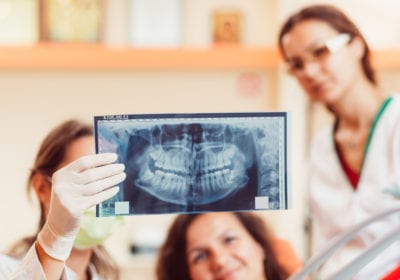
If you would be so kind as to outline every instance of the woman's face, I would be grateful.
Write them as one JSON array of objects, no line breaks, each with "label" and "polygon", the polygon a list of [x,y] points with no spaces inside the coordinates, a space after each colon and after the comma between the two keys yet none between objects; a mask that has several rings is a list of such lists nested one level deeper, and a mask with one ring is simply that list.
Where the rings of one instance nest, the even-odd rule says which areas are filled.
[{"label": "woman's face", "polygon": [[355,38],[339,45],[334,52],[330,51],[324,47],[326,43],[338,37],[339,33],[325,22],[318,20],[307,20],[297,24],[292,30],[285,34],[282,40],[283,49],[285,54],[289,69],[295,70],[292,73],[297,79],[312,101],[320,102],[326,105],[333,104],[339,100],[347,91],[351,90],[358,80],[364,75],[362,71],[360,60],[363,54],[363,46],[358,38]]},{"label": "woman's face", "polygon": [[189,266],[190,275],[192,280],[225,280],[232,279],[255,280],[265,280],[264,263],[264,253],[262,247],[251,236],[236,217],[231,213],[220,212],[222,213],[210,213],[201,215],[194,220],[188,229],[187,236],[187,262]]}]

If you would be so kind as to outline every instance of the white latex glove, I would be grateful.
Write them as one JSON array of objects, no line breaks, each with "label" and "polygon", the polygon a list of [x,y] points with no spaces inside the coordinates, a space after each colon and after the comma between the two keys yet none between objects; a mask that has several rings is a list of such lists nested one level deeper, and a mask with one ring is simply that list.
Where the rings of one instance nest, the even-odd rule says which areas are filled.
[{"label": "white latex glove", "polygon": [[39,244],[49,256],[59,260],[64,261],[69,257],[74,241],[75,237],[79,230],[80,226],[80,218],[84,211],[114,196],[119,190],[118,184],[125,179],[124,165],[114,163],[117,159],[117,155],[112,153],[102,153],[82,157],[59,170],[54,173],[52,179],[52,190],[49,211],[46,222],[42,229],[38,235],[38,240]]}]

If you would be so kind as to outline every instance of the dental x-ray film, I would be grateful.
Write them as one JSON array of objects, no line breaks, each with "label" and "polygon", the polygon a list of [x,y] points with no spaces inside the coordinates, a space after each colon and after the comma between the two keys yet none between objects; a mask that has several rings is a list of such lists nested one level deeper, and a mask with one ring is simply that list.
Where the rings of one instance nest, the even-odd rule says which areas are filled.
[{"label": "dental x-ray film", "polygon": [[120,193],[97,206],[97,216],[133,215],[140,214],[187,213],[218,211],[278,210],[289,208],[287,146],[288,125],[287,112],[258,112],[256,113],[214,113],[180,114],[112,115],[94,116],[96,149],[96,153],[113,152],[119,154],[119,161],[125,164],[127,177],[120,185]]}]

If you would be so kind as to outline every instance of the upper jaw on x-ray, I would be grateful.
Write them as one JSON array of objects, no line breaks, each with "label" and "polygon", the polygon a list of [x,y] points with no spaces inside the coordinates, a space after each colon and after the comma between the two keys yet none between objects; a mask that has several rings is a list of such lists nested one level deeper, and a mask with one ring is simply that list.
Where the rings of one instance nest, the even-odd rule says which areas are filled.
[{"label": "upper jaw on x-ray", "polygon": [[[126,164],[127,178],[123,185],[124,193],[117,198],[121,201],[130,200],[126,196],[139,190],[160,201],[167,203],[184,207],[193,206],[201,206],[217,203],[244,190],[252,188],[256,190],[249,199],[253,202],[255,196],[268,196],[270,200],[270,208],[280,209],[279,168],[279,152],[281,141],[277,122],[266,122],[253,125],[249,122],[216,122],[206,120],[170,122],[163,121],[147,122],[140,122],[132,120],[132,122],[109,122],[99,123],[97,128],[99,133],[98,146],[98,152],[118,152],[120,160]],[[248,199],[243,196],[237,199]],[[251,209],[236,209],[240,210],[253,210]]]}]

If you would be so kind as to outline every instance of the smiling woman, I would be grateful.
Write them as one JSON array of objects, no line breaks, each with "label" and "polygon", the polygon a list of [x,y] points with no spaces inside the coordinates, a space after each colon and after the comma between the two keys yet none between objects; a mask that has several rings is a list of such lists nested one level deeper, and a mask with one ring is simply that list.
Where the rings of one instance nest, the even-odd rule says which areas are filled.
[{"label": "smiling woman", "polygon": [[[178,216],[170,228],[167,238],[160,251],[157,267],[157,279],[162,280],[170,280],[174,279],[189,280],[230,279],[262,280],[269,279],[279,280],[285,279],[296,270],[301,267],[301,263],[294,253],[290,246],[286,246],[283,253],[281,246],[283,242],[271,236],[267,231],[261,218],[253,214],[244,212],[215,212],[202,214],[182,215]],[[284,254],[285,260],[281,258]]]},{"label": "smiling woman", "polygon": [[187,261],[189,265],[189,272],[193,280],[199,279],[210,279],[214,274],[216,279],[225,279],[235,275],[243,277],[247,275],[248,279],[265,279],[263,264],[265,258],[264,253],[260,244],[258,244],[234,216],[229,214],[221,214],[225,216],[222,220],[215,215],[210,214],[198,217],[189,228],[187,234]]}]

